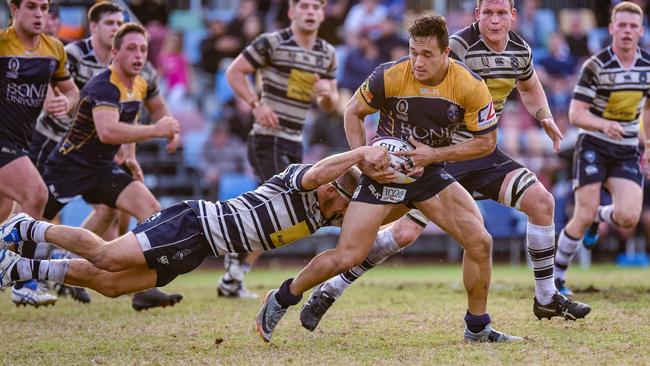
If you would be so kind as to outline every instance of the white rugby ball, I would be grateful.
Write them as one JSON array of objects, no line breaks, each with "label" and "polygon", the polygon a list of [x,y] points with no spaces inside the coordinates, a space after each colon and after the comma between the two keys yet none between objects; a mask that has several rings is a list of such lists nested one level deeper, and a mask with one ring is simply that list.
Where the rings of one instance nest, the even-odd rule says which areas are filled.
[{"label": "white rugby ball", "polygon": [[370,146],[381,146],[388,150],[391,160],[390,169],[394,170],[397,176],[397,177],[394,183],[401,184],[406,184],[415,182],[419,176],[407,176],[413,165],[412,161],[407,157],[399,156],[395,155],[395,152],[402,151],[411,151],[415,150],[415,146],[408,142],[395,137],[386,136],[382,136],[374,139],[370,142]]}]

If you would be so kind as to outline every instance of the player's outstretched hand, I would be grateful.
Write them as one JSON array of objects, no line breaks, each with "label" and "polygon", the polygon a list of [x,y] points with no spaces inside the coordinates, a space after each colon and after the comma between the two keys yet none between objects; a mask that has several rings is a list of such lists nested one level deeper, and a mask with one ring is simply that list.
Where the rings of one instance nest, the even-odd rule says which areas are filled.
[{"label": "player's outstretched hand", "polygon": [[58,116],[67,115],[69,108],[69,102],[67,97],[55,86],[52,90],[53,94],[47,96],[45,103],[45,108],[46,112],[54,116]]},{"label": "player's outstretched hand", "polygon": [[409,157],[413,164],[412,170],[419,168],[423,168],[430,164],[439,161],[434,158],[435,154],[435,149],[416,140],[413,136],[409,136],[408,142],[415,146],[415,149],[411,151],[399,151],[395,152],[395,156]]},{"label": "player's outstretched hand", "polygon": [[168,154],[172,154],[175,153],[178,148],[180,144],[180,134],[175,132],[172,138],[168,138],[168,142],[165,147],[165,149]]},{"label": "player's outstretched hand", "polygon": [[157,132],[157,137],[161,137],[171,139],[175,136],[173,135],[180,132],[180,125],[178,121],[174,118],[170,116],[164,116],[155,123],[155,127]]},{"label": "player's outstretched hand", "polygon": [[259,105],[252,110],[255,120],[260,123],[263,127],[275,129],[279,126],[279,120],[276,114],[270,106],[260,103]]},{"label": "player's outstretched hand", "polygon": [[546,117],[548,118],[543,118],[539,121],[541,125],[544,129],[546,133],[553,142],[554,153],[558,153],[560,149],[560,144],[563,138],[563,136],[552,117]]}]

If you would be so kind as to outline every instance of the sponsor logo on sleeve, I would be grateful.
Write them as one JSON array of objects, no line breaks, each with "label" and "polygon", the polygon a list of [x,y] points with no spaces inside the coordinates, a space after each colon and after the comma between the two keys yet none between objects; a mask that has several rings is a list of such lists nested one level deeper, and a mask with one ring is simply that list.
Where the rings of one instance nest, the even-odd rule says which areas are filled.
[{"label": "sponsor logo on sleeve", "polygon": [[493,106],[493,102],[491,100],[488,105],[481,109],[478,114],[478,128],[481,129],[488,127],[496,122],[497,116],[496,112]]}]

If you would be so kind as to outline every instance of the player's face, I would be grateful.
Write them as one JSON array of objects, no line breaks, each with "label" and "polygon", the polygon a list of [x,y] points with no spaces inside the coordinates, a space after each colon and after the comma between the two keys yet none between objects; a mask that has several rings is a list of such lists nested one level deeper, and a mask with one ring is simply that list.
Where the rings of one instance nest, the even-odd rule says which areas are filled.
[{"label": "player's face", "polygon": [[45,28],[44,29],[44,33],[50,36],[56,37],[58,33],[60,26],[60,20],[58,15],[50,13],[47,17],[46,20]]},{"label": "player's face", "polygon": [[124,21],[124,16],[122,12],[116,12],[114,13],[107,13],[103,14],[98,22],[91,22],[90,27],[92,36],[97,39],[102,47],[110,49],[114,38],[115,34]]},{"label": "player's face", "polygon": [[289,8],[289,17],[294,25],[295,24],[300,31],[308,33],[317,32],[324,18],[324,5],[318,0],[301,0],[296,4]]},{"label": "player's face", "polygon": [[148,47],[146,38],[141,34],[136,32],[132,32],[127,34],[123,37],[121,47],[118,49],[113,49],[113,61],[118,64],[121,70],[129,77],[134,77],[139,74],[144,66],[147,56]]},{"label": "player's face", "polygon": [[445,69],[449,53],[449,48],[442,50],[438,44],[438,40],[434,37],[421,37],[415,38],[411,37],[409,41],[409,56],[415,79],[421,82],[426,83],[440,75]]},{"label": "player's face", "polygon": [[609,32],[613,39],[613,44],[618,47],[624,50],[636,49],[638,43],[644,32],[641,16],[638,14],[627,12],[618,12],[615,17],[613,22],[609,26]]},{"label": "player's face", "polygon": [[492,44],[500,44],[505,41],[508,33],[511,29],[512,25],[516,18],[516,10],[511,8],[508,0],[484,0],[479,8],[475,9],[475,15],[477,19],[480,34]]},{"label": "player's face", "polygon": [[11,12],[16,28],[19,28],[29,36],[34,36],[42,33],[45,29],[48,14],[49,4],[48,0],[23,0],[21,4],[18,8],[11,4]]}]

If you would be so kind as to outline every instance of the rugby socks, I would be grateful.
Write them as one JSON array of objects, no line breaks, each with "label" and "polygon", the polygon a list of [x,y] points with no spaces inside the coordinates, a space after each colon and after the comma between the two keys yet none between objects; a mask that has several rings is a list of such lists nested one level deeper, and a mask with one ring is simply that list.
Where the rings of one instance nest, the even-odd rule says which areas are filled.
[{"label": "rugby socks", "polygon": [[33,279],[50,281],[62,284],[69,267],[69,260],[43,260],[22,258],[16,262],[16,263],[11,270],[10,276],[13,281],[25,281]]},{"label": "rugby socks", "polygon": [[369,254],[362,264],[347,271],[326,281],[323,286],[323,290],[336,299],[340,297],[347,287],[366,272],[384,261],[393,254],[398,253],[401,249],[399,245],[395,242],[392,232],[389,228],[379,231],[372,248]]},{"label": "rugby socks", "polygon": [[464,319],[468,329],[474,333],[478,333],[484,330],[487,325],[491,323],[491,319],[488,313],[478,316],[474,315],[467,311]]},{"label": "rugby socks", "polygon": [[573,238],[566,234],[564,229],[562,230],[559,236],[558,243],[558,249],[555,256],[554,277],[561,280],[566,280],[566,271],[571,261],[582,244],[581,238]]},{"label": "rugby socks", "polygon": [[597,213],[597,220],[595,221],[604,221],[616,227],[619,227],[619,225],[613,221],[613,212],[614,208],[613,205],[607,205],[605,206],[599,206]]},{"label": "rugby socks", "polygon": [[294,278],[290,278],[285,281],[281,286],[278,291],[275,295],[275,297],[278,302],[283,308],[287,308],[290,306],[298,304],[302,300],[302,295],[298,296],[291,294],[290,289],[290,285]]},{"label": "rugby socks", "polygon": [[553,274],[555,246],[555,229],[554,225],[546,226],[540,226],[528,222],[526,236],[527,250],[533,266],[535,285],[535,297],[540,304],[545,305],[550,303],[556,291]]},{"label": "rugby socks", "polygon": [[19,229],[20,237],[25,241],[30,241],[38,243],[48,242],[45,239],[45,232],[53,225],[44,221],[30,221],[26,220],[19,223]]}]

